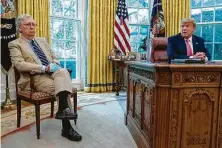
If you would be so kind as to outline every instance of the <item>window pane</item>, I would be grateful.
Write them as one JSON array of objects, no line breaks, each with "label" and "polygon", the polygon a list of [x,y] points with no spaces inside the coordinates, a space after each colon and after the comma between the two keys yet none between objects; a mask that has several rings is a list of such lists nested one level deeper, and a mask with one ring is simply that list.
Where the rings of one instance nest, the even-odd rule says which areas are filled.
[{"label": "window pane", "polygon": [[143,42],[144,38],[148,37],[148,28],[149,30],[148,26],[142,26],[141,24],[140,28],[139,37],[139,42],[140,44],[144,42],[144,40]]},{"label": "window pane", "polygon": [[146,7],[147,9],[148,5],[148,1],[150,0],[127,0],[128,4],[127,2],[128,7],[135,7],[142,8]]},{"label": "window pane", "polygon": [[143,44],[145,43],[142,42],[137,45],[138,48],[138,52],[145,52],[146,50],[147,49],[143,49]]},{"label": "window pane", "polygon": [[131,25],[130,25],[129,29],[130,27],[130,34],[133,35],[137,35],[139,30],[138,27],[139,26]]},{"label": "window pane", "polygon": [[145,24],[149,24],[149,14],[148,9],[139,9],[138,12],[138,23]]},{"label": "window pane", "polygon": [[222,7],[218,7],[220,8],[216,8],[215,11],[215,21],[222,21]]},{"label": "window pane", "polygon": [[66,59],[66,68],[71,70],[72,71],[71,76],[72,79],[75,79],[76,77],[76,60],[74,59]]},{"label": "window pane", "polygon": [[222,0],[216,0],[216,5],[218,5],[222,4]]},{"label": "window pane", "polygon": [[139,43],[143,43],[143,41],[147,36],[148,35],[144,35],[140,34],[139,37]]},{"label": "window pane", "polygon": [[213,6],[214,4],[214,0],[203,0],[203,4],[204,8],[206,6]]},{"label": "window pane", "polygon": [[140,33],[141,35],[145,35],[148,36],[149,28],[148,26],[141,25],[140,28]]},{"label": "window pane", "polygon": [[51,15],[62,16],[63,14],[63,8],[61,0],[51,0]]},{"label": "window pane", "polygon": [[200,25],[196,25],[196,28],[194,34],[198,36],[201,36],[201,26]]},{"label": "window pane", "polygon": [[65,46],[65,41],[61,40],[58,40],[52,39],[51,44],[52,49],[55,54],[57,58],[64,58],[65,57],[65,53],[64,48],[65,50],[64,44]]},{"label": "window pane", "polygon": [[136,24],[138,22],[137,17],[138,19],[137,14],[137,9],[128,9],[129,19],[129,23]]},{"label": "window pane", "polygon": [[202,26],[202,36],[205,40],[207,42],[212,42],[213,40],[213,25],[206,25]]},{"label": "window pane", "polygon": [[146,42],[147,35],[141,35],[140,33],[139,38],[138,51],[140,52],[144,52],[146,50],[142,48],[139,47],[145,43],[143,42]]},{"label": "window pane", "polygon": [[71,76],[72,79],[75,79],[76,77],[76,61],[72,59],[59,58],[61,59],[59,59],[61,67],[66,68],[72,71]]},{"label": "window pane", "polygon": [[77,17],[76,14],[76,10],[75,12],[76,8],[76,0],[63,0],[64,10],[64,16],[67,16],[75,18]]},{"label": "window pane", "polygon": [[138,42],[138,26],[136,26],[130,25],[130,43],[133,48],[136,48],[132,46],[137,46],[133,44]]},{"label": "window pane", "polygon": [[214,60],[222,60],[222,44],[215,44],[214,47],[215,45],[214,54]]},{"label": "window pane", "polygon": [[139,1],[145,9],[145,7],[148,8],[149,6],[149,0],[141,0]]},{"label": "window pane", "polygon": [[77,42],[73,41],[66,41],[66,49],[65,47],[66,51],[66,57],[69,58],[75,58],[76,56]]},{"label": "window pane", "polygon": [[131,35],[130,38],[130,45],[133,46],[135,46],[133,44],[138,42],[138,35]]},{"label": "window pane", "polygon": [[191,17],[195,19],[196,22],[200,22],[201,20],[201,9],[193,9],[191,12]]},{"label": "window pane", "polygon": [[[65,25],[66,24],[65,26],[66,38],[67,39],[75,40],[76,42],[77,28],[77,24],[75,22],[71,21],[66,21]],[[73,31],[70,31],[71,30]]]},{"label": "window pane", "polygon": [[131,47],[131,51],[136,52],[137,52],[137,43],[136,42],[132,42],[130,43]]},{"label": "window pane", "polygon": [[205,44],[206,49],[207,49],[211,56],[212,59],[213,48],[213,44]]},{"label": "window pane", "polygon": [[191,5],[193,5],[190,7],[195,8],[202,6],[201,5],[201,0],[192,0],[191,4],[192,3]]},{"label": "window pane", "polygon": [[214,13],[212,8],[208,8],[210,9],[203,9],[202,14],[202,22],[212,22],[213,20],[213,13]]},{"label": "window pane", "polygon": [[51,24],[50,22],[51,26],[51,34],[52,38],[60,39],[64,39],[64,20],[56,19],[51,19]]},{"label": "window pane", "polygon": [[222,24],[215,24],[215,42],[222,42]]},{"label": "window pane", "polygon": [[138,42],[138,35],[130,35],[130,42]]}]

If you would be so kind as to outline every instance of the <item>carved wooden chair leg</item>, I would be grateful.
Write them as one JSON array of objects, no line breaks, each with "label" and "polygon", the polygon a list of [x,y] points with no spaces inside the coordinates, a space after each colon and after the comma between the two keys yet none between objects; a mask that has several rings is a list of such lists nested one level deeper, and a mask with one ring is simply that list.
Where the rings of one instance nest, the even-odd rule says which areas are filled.
[{"label": "carved wooden chair leg", "polygon": [[17,97],[17,128],[21,127],[20,126],[21,120],[21,99]]},{"label": "carved wooden chair leg", "polygon": [[51,117],[53,117],[54,111],[54,101],[52,101],[51,104]]},{"label": "carved wooden chair leg", "polygon": [[[74,108],[74,113],[77,114],[77,91],[76,93],[75,91],[74,96],[74,105],[75,103]],[[78,115],[77,116],[77,117],[74,121],[76,126]]]},{"label": "carved wooden chair leg", "polygon": [[35,108],[36,120],[36,127],[37,139],[40,139],[40,105],[39,104],[35,104]]}]

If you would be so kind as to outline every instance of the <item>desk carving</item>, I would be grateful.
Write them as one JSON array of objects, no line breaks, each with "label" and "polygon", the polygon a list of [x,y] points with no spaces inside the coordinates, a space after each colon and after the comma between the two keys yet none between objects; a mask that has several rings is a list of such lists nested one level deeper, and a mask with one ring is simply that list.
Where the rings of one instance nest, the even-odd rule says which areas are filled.
[{"label": "desk carving", "polygon": [[182,82],[185,83],[216,83],[214,82],[219,83],[220,81],[220,75],[219,71],[218,73],[212,73],[206,72],[198,73],[192,72],[190,73],[184,73],[183,76]]},{"label": "desk carving", "polygon": [[170,119],[171,123],[170,121],[170,143],[169,147],[171,148],[175,148],[177,147],[176,142],[177,142],[179,137],[178,136],[178,130],[179,126],[178,128],[179,120],[178,122],[179,112],[179,91],[180,93],[179,89],[173,89],[172,92],[172,100],[171,107],[172,109]]},{"label": "desk carving", "polygon": [[222,69],[222,65],[206,65],[197,64],[191,65],[187,64],[183,65],[160,63],[160,64],[136,62],[125,62],[128,66],[128,87],[127,102],[126,123],[139,148],[210,148],[222,148]]}]

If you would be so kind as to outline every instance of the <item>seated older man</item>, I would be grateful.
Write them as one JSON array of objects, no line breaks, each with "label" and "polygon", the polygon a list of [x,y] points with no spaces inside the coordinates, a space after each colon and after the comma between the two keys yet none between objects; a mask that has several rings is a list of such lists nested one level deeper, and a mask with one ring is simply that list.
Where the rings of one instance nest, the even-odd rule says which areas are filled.
[{"label": "seated older man", "polygon": [[18,85],[19,89],[24,90],[30,90],[29,84],[30,80],[28,76],[22,73],[24,72],[37,73],[42,74],[34,76],[34,86],[37,91],[50,93],[55,95],[58,101],[59,108],[55,118],[62,120],[62,136],[70,140],[75,141],[79,141],[82,139],[81,135],[76,132],[72,127],[69,121],[76,118],[76,114],[73,113],[70,106],[70,94],[72,91],[72,87],[71,80],[68,70],[64,69],[59,66],[59,62],[55,56],[50,49],[49,45],[44,38],[35,37],[35,31],[36,23],[32,17],[32,16],[25,14],[18,16],[16,24],[17,30],[21,33],[21,37],[9,43],[10,54],[12,63],[18,70],[21,74],[20,81],[19,79]]}]

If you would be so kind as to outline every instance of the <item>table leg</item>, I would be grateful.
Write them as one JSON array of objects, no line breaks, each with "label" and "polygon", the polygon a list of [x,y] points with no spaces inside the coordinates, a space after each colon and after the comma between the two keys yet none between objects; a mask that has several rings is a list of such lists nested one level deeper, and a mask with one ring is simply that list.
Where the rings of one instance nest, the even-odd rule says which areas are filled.
[{"label": "table leg", "polygon": [[119,66],[117,62],[115,62],[115,67],[116,81],[116,88],[115,86],[116,90],[116,96],[119,96],[119,88],[120,90],[119,81]]}]

